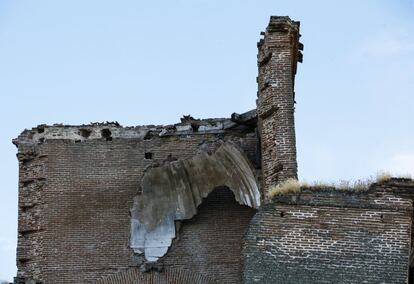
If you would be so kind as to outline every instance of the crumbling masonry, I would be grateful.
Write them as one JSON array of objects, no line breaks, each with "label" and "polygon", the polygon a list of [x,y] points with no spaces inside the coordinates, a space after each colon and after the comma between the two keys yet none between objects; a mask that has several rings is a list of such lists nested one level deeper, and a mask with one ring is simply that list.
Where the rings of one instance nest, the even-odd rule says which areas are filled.
[{"label": "crumbling masonry", "polygon": [[272,186],[290,178],[297,178],[297,169],[294,122],[294,81],[298,62],[302,62],[299,23],[285,17],[271,17],[269,25],[258,44],[258,88],[257,109],[241,114],[233,113],[229,119],[197,119],[185,115],[177,125],[124,127],[114,123],[93,124],[76,126],[64,125],[41,125],[23,132],[12,142],[18,147],[19,173],[19,211],[16,283],[276,283],[406,283],[412,279],[413,180],[395,179],[373,185],[365,191],[308,188],[299,192],[275,196],[273,200],[265,199],[266,194]]}]

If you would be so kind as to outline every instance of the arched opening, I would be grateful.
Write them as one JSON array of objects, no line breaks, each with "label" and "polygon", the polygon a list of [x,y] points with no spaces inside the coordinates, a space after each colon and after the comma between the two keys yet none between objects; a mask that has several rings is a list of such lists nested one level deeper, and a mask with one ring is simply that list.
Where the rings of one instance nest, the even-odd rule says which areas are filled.
[{"label": "arched opening", "polygon": [[243,265],[242,258],[242,246],[244,238],[248,225],[256,210],[244,205],[240,205],[235,199],[234,193],[228,187],[217,187],[203,201],[197,210],[197,214],[191,219],[182,221],[177,238],[173,243],[168,252],[160,261],[167,267],[173,268],[184,267],[215,280],[219,283],[241,283]]}]

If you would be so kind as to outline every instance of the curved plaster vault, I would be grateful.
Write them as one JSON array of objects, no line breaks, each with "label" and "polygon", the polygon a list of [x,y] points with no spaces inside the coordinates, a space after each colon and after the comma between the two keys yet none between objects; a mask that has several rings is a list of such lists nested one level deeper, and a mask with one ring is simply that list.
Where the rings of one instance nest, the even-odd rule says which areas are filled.
[{"label": "curved plaster vault", "polygon": [[226,186],[233,192],[238,203],[257,209],[260,205],[260,193],[253,169],[246,157],[236,146],[230,143],[223,143],[214,153],[210,154],[203,152],[189,159],[174,161],[158,167],[153,168],[146,172],[141,182],[142,194],[135,196],[131,215],[131,236],[130,245],[134,252],[140,254],[144,253],[146,260],[153,263],[166,254],[176,235],[175,221],[190,219],[197,214],[197,208],[208,195],[216,188],[220,186]]}]

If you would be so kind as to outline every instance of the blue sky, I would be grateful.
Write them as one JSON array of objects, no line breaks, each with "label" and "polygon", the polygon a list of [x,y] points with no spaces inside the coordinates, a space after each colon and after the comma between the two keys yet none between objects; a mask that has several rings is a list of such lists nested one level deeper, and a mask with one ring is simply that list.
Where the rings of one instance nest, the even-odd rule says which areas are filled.
[{"label": "blue sky", "polygon": [[299,65],[296,83],[296,116],[299,177],[308,181],[334,181],[372,176],[382,169],[399,175],[414,174],[414,96],[414,2],[410,0],[284,1],[196,0],[146,1],[51,1],[22,1],[0,0],[0,7],[0,138],[0,169],[2,180],[0,207],[0,279],[11,280],[15,273],[15,254],[17,223],[17,197],[18,165],[11,140],[23,130],[44,123],[80,124],[98,121],[117,121],[123,125],[166,124],[177,122],[184,113],[198,118],[227,117],[233,112],[243,112],[255,108],[256,86],[256,44],[271,15],[289,15],[292,19],[301,21],[302,41],[305,45],[304,63]]}]

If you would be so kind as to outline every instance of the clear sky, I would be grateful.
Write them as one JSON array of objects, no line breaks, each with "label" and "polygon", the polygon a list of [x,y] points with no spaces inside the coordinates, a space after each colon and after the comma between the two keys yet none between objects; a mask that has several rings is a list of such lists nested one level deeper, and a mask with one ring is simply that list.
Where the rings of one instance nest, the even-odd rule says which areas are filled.
[{"label": "clear sky", "polygon": [[271,15],[289,15],[292,19],[301,21],[302,41],[304,45],[304,63],[299,65],[296,83],[296,117],[299,173],[300,179],[332,181],[373,176],[380,170],[387,170],[395,174],[414,174],[414,0],[278,1],[200,0],[138,1],[56,0],[22,1],[0,0],[0,158],[1,185],[0,212],[0,279],[11,280],[15,273],[15,249],[16,245],[18,164],[15,157],[16,149],[10,142],[24,129],[44,123],[80,124],[101,121],[117,121],[123,125],[166,124],[177,122],[183,114],[190,114],[196,118],[229,117],[232,112],[243,112],[254,108],[256,95],[256,44]]}]

